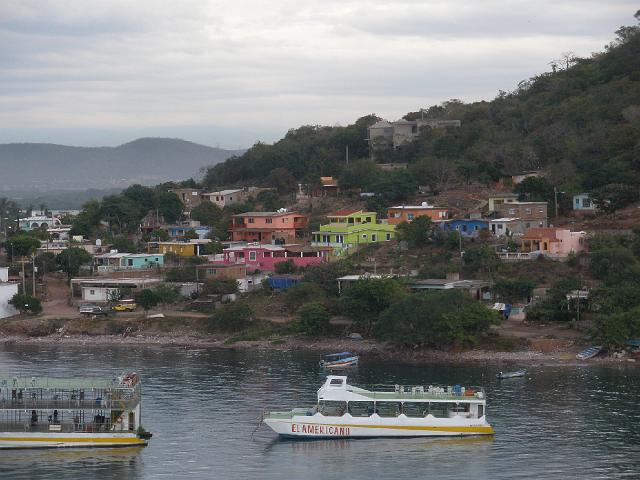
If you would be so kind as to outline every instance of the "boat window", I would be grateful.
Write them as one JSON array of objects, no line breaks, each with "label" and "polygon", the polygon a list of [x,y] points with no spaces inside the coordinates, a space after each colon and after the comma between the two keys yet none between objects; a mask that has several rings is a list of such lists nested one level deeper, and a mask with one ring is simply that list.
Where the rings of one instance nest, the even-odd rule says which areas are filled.
[{"label": "boat window", "polygon": [[384,417],[394,417],[398,416],[401,412],[401,406],[402,406],[400,402],[376,402],[376,412],[379,416]]},{"label": "boat window", "polygon": [[319,401],[319,413],[325,416],[342,416],[347,410],[347,402],[343,401]]},{"label": "boat window", "polygon": [[482,417],[484,414],[484,406],[482,405],[478,405],[478,418]]},{"label": "boat window", "polygon": [[447,418],[450,416],[449,413],[451,411],[455,408],[455,403],[441,402],[431,402],[431,413],[434,417],[443,418]]},{"label": "boat window", "polygon": [[335,386],[341,386],[343,382],[343,380],[341,379],[332,379],[330,383],[330,385]]},{"label": "boat window", "polygon": [[428,402],[405,402],[403,408],[403,413],[408,417],[423,417],[427,415],[428,411]]},{"label": "boat window", "polygon": [[374,402],[349,402],[348,406],[348,410],[351,415],[355,417],[368,417],[374,413]]}]

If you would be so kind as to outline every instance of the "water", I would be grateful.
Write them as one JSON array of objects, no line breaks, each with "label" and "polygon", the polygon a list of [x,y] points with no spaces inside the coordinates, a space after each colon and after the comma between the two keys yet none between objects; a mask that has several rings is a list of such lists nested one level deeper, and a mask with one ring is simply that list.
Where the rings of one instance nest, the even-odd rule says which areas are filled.
[{"label": "water", "polygon": [[74,347],[0,346],[0,376],[112,376],[124,370],[135,370],[143,375],[143,425],[155,434],[147,448],[0,451],[0,478],[5,479],[223,479],[367,479],[378,478],[497,479],[640,478],[640,412],[639,401],[640,370],[635,366],[532,367],[527,379],[495,380],[496,366],[405,366],[365,359],[351,380],[355,383],[428,384],[484,384],[488,395],[488,414],[497,434],[492,438],[389,439],[294,441],[281,441],[265,426],[252,435],[263,407],[292,407],[313,404],[316,391],[322,381],[317,368],[317,356],[312,354],[275,352],[239,352],[148,347]]}]

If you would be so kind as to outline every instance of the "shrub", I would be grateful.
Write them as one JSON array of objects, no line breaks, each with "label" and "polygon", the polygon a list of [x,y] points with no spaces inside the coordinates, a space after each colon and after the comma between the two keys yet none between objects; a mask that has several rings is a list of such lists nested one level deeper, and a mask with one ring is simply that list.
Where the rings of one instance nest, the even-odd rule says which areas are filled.
[{"label": "shrub", "polygon": [[287,290],[284,296],[286,305],[294,310],[300,308],[302,305],[313,302],[321,302],[325,297],[324,291],[316,284],[309,282],[303,282]]},{"label": "shrub", "polygon": [[253,312],[249,306],[243,303],[236,302],[223,305],[217,309],[209,320],[208,325],[210,330],[219,330],[233,332],[241,331],[248,327],[252,322]]},{"label": "shrub", "polygon": [[220,295],[237,293],[239,291],[239,287],[238,282],[234,279],[220,278],[222,279],[210,279],[205,282],[203,289],[203,293],[206,294]]},{"label": "shrub", "polygon": [[327,331],[329,326],[330,316],[325,307],[319,303],[310,303],[298,309],[298,322],[299,330],[309,336],[319,336],[325,334]]},{"label": "shrub", "polygon": [[290,259],[285,261],[279,262],[275,264],[275,273],[280,274],[291,274],[296,273],[297,269],[292,259]]},{"label": "shrub", "polygon": [[8,303],[18,310],[22,313],[28,312],[34,314],[39,314],[42,310],[41,302],[36,298],[30,295],[26,294],[15,294]]}]

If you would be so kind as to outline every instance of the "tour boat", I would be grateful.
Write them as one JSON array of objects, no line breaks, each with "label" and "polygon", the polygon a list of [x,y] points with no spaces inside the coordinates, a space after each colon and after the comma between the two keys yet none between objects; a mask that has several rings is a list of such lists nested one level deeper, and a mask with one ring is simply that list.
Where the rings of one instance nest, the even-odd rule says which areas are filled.
[{"label": "tour boat", "polygon": [[319,363],[320,367],[324,369],[328,369],[332,370],[337,369],[342,369],[354,367],[358,365],[359,356],[351,352],[339,352],[341,353],[328,354],[324,355],[321,359]]},{"label": "tour boat", "polygon": [[270,428],[283,437],[304,438],[347,438],[493,435],[494,431],[486,418],[486,398],[482,388],[454,386],[403,386],[399,385],[375,388],[368,390],[349,385],[346,376],[330,375],[318,391],[316,405],[311,408],[295,408],[289,411],[264,411],[263,420]]},{"label": "tour boat", "polygon": [[141,383],[138,374],[131,373],[108,380],[88,379],[24,378],[0,379],[0,449],[7,448],[87,447],[145,446],[151,434],[144,431],[140,424],[141,402]]}]

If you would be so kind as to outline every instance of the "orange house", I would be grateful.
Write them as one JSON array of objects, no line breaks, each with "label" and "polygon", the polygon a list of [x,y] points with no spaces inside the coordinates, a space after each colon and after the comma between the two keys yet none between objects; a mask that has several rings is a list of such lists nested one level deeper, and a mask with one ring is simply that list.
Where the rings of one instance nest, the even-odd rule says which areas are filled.
[{"label": "orange house", "polygon": [[296,243],[296,241],[304,237],[304,230],[308,223],[308,217],[299,213],[283,211],[276,212],[248,212],[241,214],[233,215],[230,231],[232,241],[236,241],[255,242],[271,244],[283,244]]},{"label": "orange house", "polygon": [[397,206],[388,208],[387,217],[389,225],[390,224],[396,225],[403,222],[410,222],[419,217],[426,216],[433,220],[442,220],[448,218],[448,209],[444,207],[429,206],[425,201],[419,206]]}]

